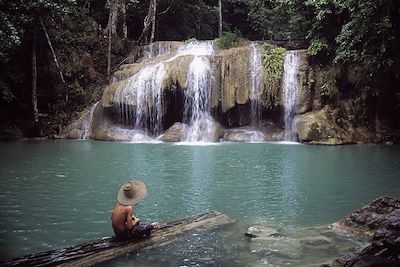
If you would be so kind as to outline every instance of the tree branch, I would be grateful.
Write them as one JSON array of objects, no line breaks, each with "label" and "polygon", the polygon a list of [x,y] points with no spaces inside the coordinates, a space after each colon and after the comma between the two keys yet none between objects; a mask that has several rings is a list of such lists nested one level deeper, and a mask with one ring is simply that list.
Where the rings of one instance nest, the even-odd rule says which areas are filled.
[{"label": "tree branch", "polygon": [[40,19],[40,22],[43,30],[47,39],[47,41],[53,56],[53,59],[55,63],[59,73],[60,77],[61,80],[65,87],[66,85],[66,84],[62,73],[56,56],[54,49],[51,42],[47,31],[42,19]]},{"label": "tree branch", "polygon": [[161,12],[157,14],[157,16],[162,15],[168,12],[171,7],[175,1],[176,0],[172,0],[169,6],[168,7],[168,8]]}]

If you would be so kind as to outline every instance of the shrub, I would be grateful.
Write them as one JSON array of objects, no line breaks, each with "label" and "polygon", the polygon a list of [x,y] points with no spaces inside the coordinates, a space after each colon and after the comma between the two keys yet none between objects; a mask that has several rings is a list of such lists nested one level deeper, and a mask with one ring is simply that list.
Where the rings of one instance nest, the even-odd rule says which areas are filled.
[{"label": "shrub", "polygon": [[215,39],[217,47],[220,49],[229,49],[238,46],[241,40],[241,38],[237,35],[235,33],[227,32],[223,32],[222,36],[218,38]]}]

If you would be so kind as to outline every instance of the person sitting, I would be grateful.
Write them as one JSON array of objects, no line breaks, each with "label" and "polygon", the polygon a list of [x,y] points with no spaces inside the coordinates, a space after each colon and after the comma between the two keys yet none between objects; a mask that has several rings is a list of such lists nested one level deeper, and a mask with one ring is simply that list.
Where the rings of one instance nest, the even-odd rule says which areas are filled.
[{"label": "person sitting", "polygon": [[147,189],[145,184],[140,181],[134,180],[125,182],[121,187],[118,192],[117,198],[117,202],[114,208],[111,217],[113,230],[118,240],[126,240],[134,238],[146,238],[150,237],[151,230],[158,228],[158,223],[144,224],[146,223],[140,223],[140,220],[134,215],[134,211],[132,206],[138,203],[143,200],[147,193]]}]

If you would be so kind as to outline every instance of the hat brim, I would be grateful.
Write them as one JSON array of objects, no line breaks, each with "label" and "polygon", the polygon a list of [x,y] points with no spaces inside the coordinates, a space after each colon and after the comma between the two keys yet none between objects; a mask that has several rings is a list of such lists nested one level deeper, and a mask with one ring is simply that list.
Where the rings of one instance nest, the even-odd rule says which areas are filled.
[{"label": "hat brim", "polygon": [[117,199],[118,202],[123,205],[134,205],[138,203],[143,200],[147,193],[147,189],[145,184],[143,182],[139,181],[131,181],[134,185],[135,191],[136,189],[135,196],[132,198],[127,198],[124,194],[124,185],[122,185],[118,192]]}]

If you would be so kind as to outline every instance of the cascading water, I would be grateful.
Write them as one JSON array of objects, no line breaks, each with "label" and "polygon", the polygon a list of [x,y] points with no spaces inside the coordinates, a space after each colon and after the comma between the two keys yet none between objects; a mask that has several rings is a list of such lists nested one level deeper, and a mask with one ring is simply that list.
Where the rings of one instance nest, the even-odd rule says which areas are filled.
[{"label": "cascading water", "polygon": [[[125,86],[118,89],[114,97],[114,102],[119,103],[118,110],[121,124],[157,136],[161,134],[163,130],[163,113],[162,82],[166,72],[164,66],[164,62],[168,62],[173,60],[180,56],[187,55],[193,55],[194,59],[190,66],[187,84],[187,92],[185,100],[185,106],[186,122],[191,126],[193,126],[187,136],[188,141],[205,141],[209,140],[207,133],[209,127],[203,123],[212,122],[209,112],[209,102],[211,72],[209,60],[204,56],[213,54],[213,41],[206,41],[204,42],[194,42],[180,46],[175,55],[166,61],[155,64],[148,65],[133,76],[129,78]],[[164,45],[158,44],[151,44],[145,48],[146,57],[150,60],[154,57],[168,52],[171,48]]]},{"label": "cascading water", "polygon": [[97,107],[100,102],[100,100],[93,105],[89,114],[88,120],[85,123],[85,131],[82,138],[85,139],[89,139],[92,132],[92,125],[94,113]]},{"label": "cascading water", "polygon": [[213,120],[210,114],[211,74],[209,60],[205,57],[196,56],[190,65],[187,83],[187,88],[185,92],[185,97],[184,120],[189,126],[185,141],[190,142],[208,142],[212,140],[212,133],[213,135],[212,126]]},{"label": "cascading water", "polygon": [[161,134],[162,130],[162,119],[163,114],[162,110],[163,106],[162,99],[162,90],[161,85],[165,74],[164,63],[157,63],[159,64],[150,65],[144,68],[138,73],[130,78],[129,79],[125,87],[122,88],[115,94],[114,103],[120,103],[119,110],[121,125],[133,125],[136,130],[142,130],[146,132],[150,131],[152,134],[157,135]]},{"label": "cascading water", "polygon": [[135,84],[135,90],[137,94],[136,101],[136,112],[135,129],[153,129],[153,132],[157,135],[161,134],[162,128],[162,89],[161,91],[162,80],[165,74],[165,71],[163,63],[159,63],[145,68],[140,72]]},{"label": "cascading water", "polygon": [[260,87],[263,73],[262,70],[261,54],[258,48],[258,44],[252,41],[251,46],[252,50],[250,59],[251,67],[251,80],[250,103],[251,103],[250,120],[251,126],[255,127],[258,126],[261,116],[260,93]]},{"label": "cascading water", "polygon": [[213,141],[214,137],[213,123],[214,123],[213,119],[210,113],[211,83],[212,76],[211,69],[211,65],[209,59],[205,56],[214,54],[213,42],[195,42],[179,50],[177,54],[182,55],[194,55],[194,58],[189,67],[189,71],[186,85],[184,113],[184,122],[188,124],[189,128],[186,134],[185,142],[208,142]]},{"label": "cascading water", "polygon": [[299,69],[299,65],[300,53],[297,51],[287,51],[285,57],[284,64],[283,87],[284,110],[285,132],[285,141],[296,141],[296,137],[293,133],[292,124],[295,111],[297,106],[297,102],[299,87],[298,75]]}]

